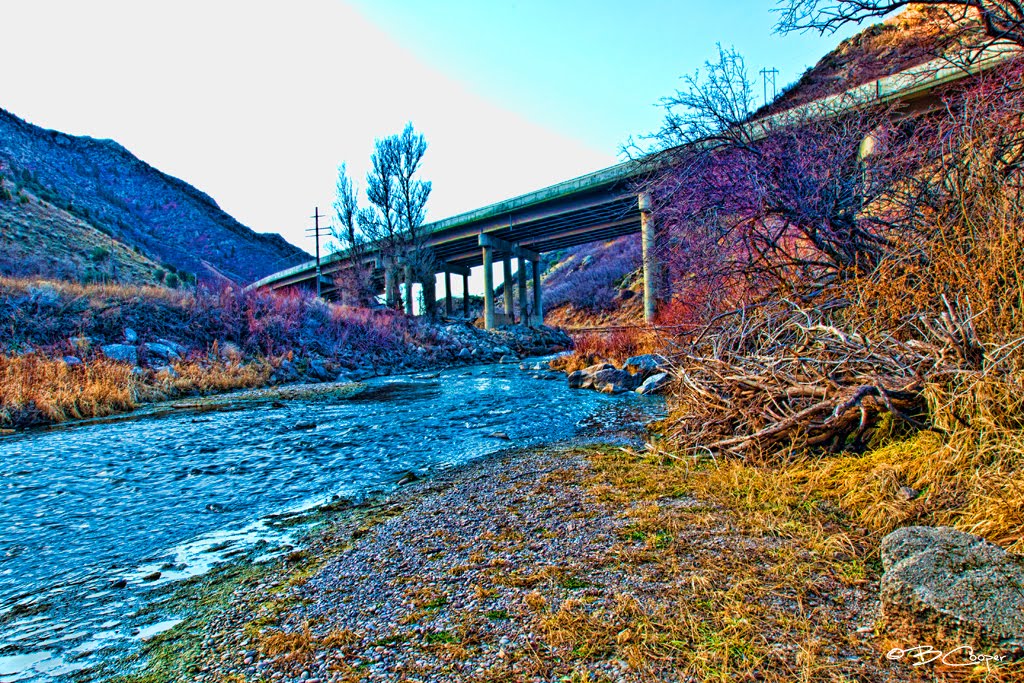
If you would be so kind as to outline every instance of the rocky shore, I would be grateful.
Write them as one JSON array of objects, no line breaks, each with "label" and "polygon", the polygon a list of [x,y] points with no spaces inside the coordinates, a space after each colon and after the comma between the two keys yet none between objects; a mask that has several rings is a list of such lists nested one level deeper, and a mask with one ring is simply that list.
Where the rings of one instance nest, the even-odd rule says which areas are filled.
[{"label": "rocky shore", "polygon": [[528,451],[514,451],[433,479],[410,484],[388,499],[339,517],[317,532],[305,550],[240,582],[226,603],[210,608],[194,631],[173,631],[152,642],[147,654],[150,669],[124,677],[125,681],[417,681],[671,681],[732,680],[924,680],[925,673],[881,656],[885,638],[872,627],[880,613],[876,571],[854,558],[827,553],[802,539],[760,534],[736,511],[702,495],[673,467],[642,457],[635,440],[605,437],[603,445],[572,444]]}]

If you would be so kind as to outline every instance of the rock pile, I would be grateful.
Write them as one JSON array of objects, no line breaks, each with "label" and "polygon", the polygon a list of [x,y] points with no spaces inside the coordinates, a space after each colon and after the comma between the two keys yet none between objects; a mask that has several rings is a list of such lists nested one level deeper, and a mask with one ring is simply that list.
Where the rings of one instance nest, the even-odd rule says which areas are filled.
[{"label": "rock pile", "polygon": [[601,363],[567,374],[570,388],[590,389],[613,394],[631,391],[641,394],[650,394],[659,393],[668,387],[671,380],[671,374],[668,369],[666,359],[656,354],[645,354],[627,359],[620,370],[610,363]]}]

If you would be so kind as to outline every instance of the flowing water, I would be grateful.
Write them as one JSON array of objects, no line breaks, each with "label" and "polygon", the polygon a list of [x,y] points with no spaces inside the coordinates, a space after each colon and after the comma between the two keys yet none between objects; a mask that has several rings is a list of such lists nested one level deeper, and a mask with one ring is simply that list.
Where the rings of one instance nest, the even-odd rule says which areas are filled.
[{"label": "flowing water", "polygon": [[288,400],[217,398],[218,410],[198,404],[178,405],[116,421],[86,423],[0,439],[0,682],[48,681],[88,669],[100,661],[124,654],[139,642],[177,624],[174,615],[154,614],[144,608],[163,585],[199,574],[244,552],[269,558],[292,549],[294,531],[273,522],[277,514],[314,507],[338,497],[356,500],[390,491],[407,470],[424,476],[507,448],[569,438],[597,425],[644,419],[658,410],[657,400],[629,395],[618,397],[568,389],[563,377],[539,377],[507,364],[371,380],[355,397],[336,393],[300,394]]}]

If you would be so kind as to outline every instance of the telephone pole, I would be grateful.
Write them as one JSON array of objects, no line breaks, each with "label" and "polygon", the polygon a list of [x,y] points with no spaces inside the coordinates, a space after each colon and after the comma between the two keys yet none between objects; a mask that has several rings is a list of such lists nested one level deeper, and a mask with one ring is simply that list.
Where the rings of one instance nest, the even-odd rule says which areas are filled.
[{"label": "telephone pole", "polygon": [[768,104],[767,89],[769,81],[770,81],[772,88],[772,100],[774,100],[777,94],[776,85],[776,75],[780,72],[775,68],[762,68],[759,73],[762,75],[763,81],[763,100],[764,104]]},{"label": "telephone pole", "polygon": [[307,232],[314,233],[315,245],[316,269],[316,289],[317,297],[320,298],[322,293],[321,286],[321,268],[320,245],[320,237],[319,218],[327,216],[319,213],[319,209],[315,206],[314,219],[314,227],[311,229],[307,228]]}]

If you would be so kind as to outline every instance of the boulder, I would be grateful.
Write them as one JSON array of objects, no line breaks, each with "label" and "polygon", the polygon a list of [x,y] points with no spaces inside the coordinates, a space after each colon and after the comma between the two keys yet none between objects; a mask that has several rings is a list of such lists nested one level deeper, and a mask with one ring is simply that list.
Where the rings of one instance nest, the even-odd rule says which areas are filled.
[{"label": "boulder", "polygon": [[1008,652],[1019,651],[1024,645],[1024,556],[1011,554],[980,537],[947,527],[912,526],[899,529],[884,538],[881,545],[881,557],[884,571],[880,589],[883,617],[895,636],[906,641],[908,645],[927,644],[945,647],[973,644]]},{"label": "boulder", "polygon": [[593,376],[588,373],[584,370],[578,370],[569,374],[567,378],[569,388],[578,389],[589,388],[593,383]]},{"label": "boulder", "polygon": [[156,342],[147,342],[144,346],[147,352],[152,355],[163,360],[168,361],[180,360],[180,355],[171,347],[165,344]]},{"label": "boulder", "polygon": [[592,382],[593,388],[604,393],[620,393],[633,390],[636,386],[634,376],[623,370],[616,369],[613,367],[600,370],[592,374]]},{"label": "boulder", "polygon": [[158,338],[156,341],[170,348],[181,357],[185,357],[187,355],[188,349],[184,346],[172,340],[162,338]]},{"label": "boulder", "polygon": [[136,331],[130,327],[126,327],[123,332],[124,343],[133,345],[138,342],[138,335]]},{"label": "boulder", "polygon": [[136,347],[125,344],[109,344],[101,347],[104,356],[109,359],[115,361],[129,363],[136,366],[138,362],[138,353]]},{"label": "boulder", "polygon": [[646,377],[663,371],[667,364],[667,360],[662,356],[655,354],[644,354],[628,358],[623,365],[623,369],[632,374],[638,374]]},{"label": "boulder", "polygon": [[79,366],[83,364],[80,358],[73,356],[64,356],[63,361],[66,365],[71,366]]},{"label": "boulder", "polygon": [[606,370],[612,369],[612,370],[616,369],[615,366],[609,363],[600,363],[593,365],[586,368],[580,371],[592,376],[601,371]]},{"label": "boulder", "polygon": [[458,352],[457,357],[461,359],[465,359],[469,358],[473,356],[473,351],[466,347],[464,347]]},{"label": "boulder", "polygon": [[661,372],[647,377],[640,386],[636,389],[636,393],[645,395],[657,393],[669,384],[671,378],[669,374],[665,372]]},{"label": "boulder", "polygon": [[323,362],[318,359],[313,359],[308,363],[309,374],[316,379],[322,381],[333,379],[332,375],[326,368]]}]

